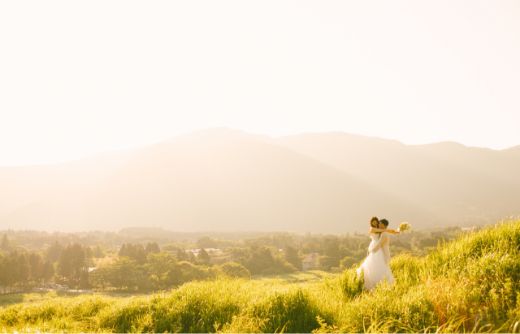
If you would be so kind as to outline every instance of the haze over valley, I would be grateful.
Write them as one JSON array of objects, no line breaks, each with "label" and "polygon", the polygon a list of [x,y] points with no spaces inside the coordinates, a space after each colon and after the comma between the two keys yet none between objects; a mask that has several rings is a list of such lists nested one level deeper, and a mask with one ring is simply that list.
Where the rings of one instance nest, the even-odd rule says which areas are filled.
[{"label": "haze over valley", "polygon": [[175,231],[275,231],[340,233],[366,230],[368,219],[374,215],[388,218],[391,222],[409,221],[417,228],[483,224],[520,213],[520,147],[498,150],[470,147],[450,142],[422,145],[406,145],[396,141],[336,132],[314,133],[277,137],[263,136],[226,128],[212,128],[174,137],[170,140],[136,149],[107,153],[71,162],[49,165],[0,168],[0,229],[73,230],[116,230],[132,226],[159,227]]}]

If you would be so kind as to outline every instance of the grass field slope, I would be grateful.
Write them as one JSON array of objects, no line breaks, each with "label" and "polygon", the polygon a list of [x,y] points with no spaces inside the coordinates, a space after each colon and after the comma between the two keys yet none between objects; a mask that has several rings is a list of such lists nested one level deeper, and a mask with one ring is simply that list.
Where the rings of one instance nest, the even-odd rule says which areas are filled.
[{"label": "grass field slope", "polygon": [[122,298],[99,295],[85,295],[77,297],[46,296],[23,302],[7,303],[0,307],[0,331],[151,332],[413,332],[520,332],[520,221],[509,221],[463,236],[455,241],[439,245],[437,249],[424,257],[401,255],[393,259],[391,264],[397,283],[393,286],[382,285],[372,292],[361,291],[362,282],[355,277],[355,268],[348,269],[343,274],[305,282],[270,279],[255,280],[227,279],[189,283],[167,293]]}]

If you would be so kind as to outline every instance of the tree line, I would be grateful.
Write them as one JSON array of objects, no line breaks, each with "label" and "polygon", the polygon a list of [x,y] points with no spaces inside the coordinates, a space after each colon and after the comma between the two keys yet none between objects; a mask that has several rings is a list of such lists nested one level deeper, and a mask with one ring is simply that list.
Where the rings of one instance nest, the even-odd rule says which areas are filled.
[{"label": "tree line", "polygon": [[[23,232],[16,232],[13,242],[5,232],[0,243],[0,292],[20,291],[38,287],[51,287],[58,285],[71,289],[88,289],[122,291],[155,291],[168,289],[189,281],[211,279],[221,276],[248,278],[252,276],[290,273],[304,269],[303,262],[311,254],[317,257],[315,269],[330,271],[339,271],[357,264],[365,257],[369,240],[366,235],[358,234],[334,235],[299,235],[287,233],[276,233],[233,240],[220,239],[204,235],[196,240],[180,242],[159,242],[151,240],[137,240],[117,245],[116,239],[113,243],[71,242],[71,236],[35,249],[21,246],[15,242],[24,238]],[[392,241],[392,254],[405,252],[420,255],[436,246],[439,241],[452,239],[461,233],[460,229],[453,228],[403,234]],[[218,254],[211,251],[218,250]]]}]

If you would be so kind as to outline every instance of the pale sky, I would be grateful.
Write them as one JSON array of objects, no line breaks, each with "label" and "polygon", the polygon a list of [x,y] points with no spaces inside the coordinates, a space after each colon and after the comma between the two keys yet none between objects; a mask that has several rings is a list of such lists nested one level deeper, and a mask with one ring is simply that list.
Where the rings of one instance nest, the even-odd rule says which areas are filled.
[{"label": "pale sky", "polygon": [[47,163],[73,159],[103,151],[142,146],[201,128],[224,126],[273,136],[306,132],[339,131],[395,139],[409,144],[456,140],[464,145],[503,148],[520,145],[520,1],[387,1],[282,1],[193,1],[71,1],[41,1],[7,0],[0,2],[0,165]]}]

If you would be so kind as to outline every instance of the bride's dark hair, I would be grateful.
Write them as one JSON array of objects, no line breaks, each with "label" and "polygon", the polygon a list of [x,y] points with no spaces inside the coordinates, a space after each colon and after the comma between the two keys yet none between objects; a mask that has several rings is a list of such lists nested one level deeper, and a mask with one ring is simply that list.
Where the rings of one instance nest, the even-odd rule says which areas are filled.
[{"label": "bride's dark hair", "polygon": [[378,218],[374,216],[374,217],[371,218],[370,222],[370,226],[376,228],[378,227],[379,220]]}]

